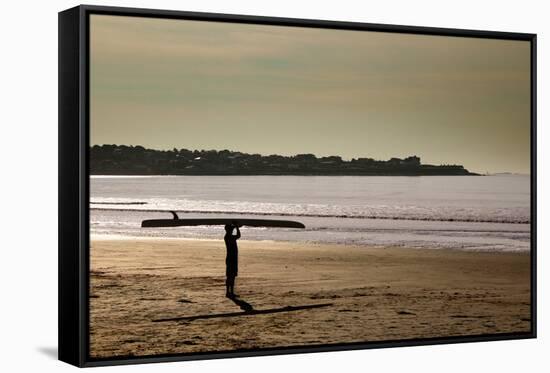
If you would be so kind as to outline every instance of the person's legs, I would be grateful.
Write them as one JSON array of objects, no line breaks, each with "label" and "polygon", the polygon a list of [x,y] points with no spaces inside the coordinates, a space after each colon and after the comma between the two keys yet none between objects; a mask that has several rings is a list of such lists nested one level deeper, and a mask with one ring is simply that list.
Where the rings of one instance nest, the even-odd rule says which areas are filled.
[{"label": "person's legs", "polygon": [[226,285],[226,295],[227,297],[234,296],[234,287],[235,277],[233,276],[227,276]]},{"label": "person's legs", "polygon": [[231,295],[231,289],[230,278],[229,275],[226,279],[226,297],[230,297]]},{"label": "person's legs", "polygon": [[231,281],[231,287],[230,291],[232,296],[235,296],[235,290],[234,292],[235,282],[235,276],[232,276]]}]

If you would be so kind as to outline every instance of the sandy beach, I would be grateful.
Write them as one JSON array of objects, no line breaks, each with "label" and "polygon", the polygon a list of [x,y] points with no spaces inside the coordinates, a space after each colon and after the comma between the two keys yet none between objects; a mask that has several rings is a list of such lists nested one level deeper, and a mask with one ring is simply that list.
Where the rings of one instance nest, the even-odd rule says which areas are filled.
[{"label": "sandy beach", "polygon": [[236,288],[240,301],[235,302],[225,297],[225,248],[222,240],[150,239],[95,239],[92,235],[90,291],[90,354],[94,358],[215,351],[434,337],[519,332],[528,332],[530,328],[530,259],[529,253],[476,252],[442,249],[436,250],[262,241],[239,241],[239,274]]}]

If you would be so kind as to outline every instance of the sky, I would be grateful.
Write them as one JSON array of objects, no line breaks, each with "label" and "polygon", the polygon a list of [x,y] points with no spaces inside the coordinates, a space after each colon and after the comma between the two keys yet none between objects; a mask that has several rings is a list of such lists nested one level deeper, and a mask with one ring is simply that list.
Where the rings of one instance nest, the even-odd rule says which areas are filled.
[{"label": "sky", "polygon": [[90,25],[90,122],[91,144],[139,145],[156,149],[226,149],[250,153],[291,155],[309,153],[319,156],[338,155],[346,159],[365,157],[385,159],[418,155],[424,164],[463,164],[469,171],[530,173],[530,44],[526,41],[517,41],[275,26],[100,15],[92,15]]}]

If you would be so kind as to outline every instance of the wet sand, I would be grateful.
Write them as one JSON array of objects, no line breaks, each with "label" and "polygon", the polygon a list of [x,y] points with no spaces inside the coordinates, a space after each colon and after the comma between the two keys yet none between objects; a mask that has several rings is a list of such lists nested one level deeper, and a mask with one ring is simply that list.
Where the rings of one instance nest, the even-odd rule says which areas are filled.
[{"label": "wet sand", "polygon": [[112,357],[216,351],[435,337],[521,332],[530,331],[530,256],[524,253],[485,253],[454,250],[432,250],[397,248],[383,248],[239,240],[239,272],[236,288],[240,298],[234,301],[225,297],[225,248],[222,240],[142,239],[97,240],[92,236],[90,292],[90,351],[92,357]]}]

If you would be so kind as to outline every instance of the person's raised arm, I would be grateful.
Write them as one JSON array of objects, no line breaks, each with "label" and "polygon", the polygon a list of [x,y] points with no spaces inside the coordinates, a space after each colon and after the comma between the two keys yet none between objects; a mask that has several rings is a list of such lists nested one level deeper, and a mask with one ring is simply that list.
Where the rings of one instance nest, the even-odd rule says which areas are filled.
[{"label": "person's raised arm", "polygon": [[237,234],[236,234],[235,238],[238,239],[241,237],[240,230],[239,231],[239,226],[237,225],[235,225],[236,231]]}]

